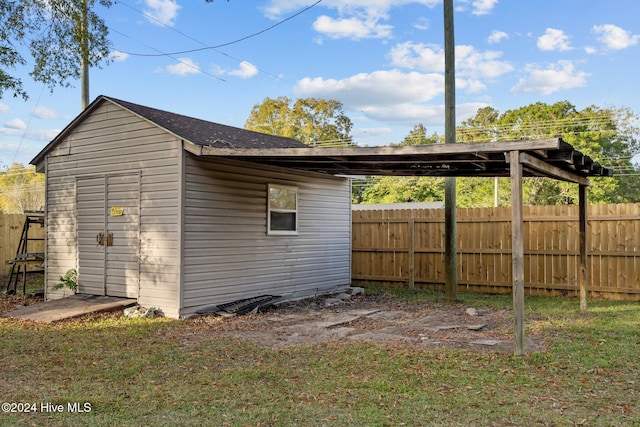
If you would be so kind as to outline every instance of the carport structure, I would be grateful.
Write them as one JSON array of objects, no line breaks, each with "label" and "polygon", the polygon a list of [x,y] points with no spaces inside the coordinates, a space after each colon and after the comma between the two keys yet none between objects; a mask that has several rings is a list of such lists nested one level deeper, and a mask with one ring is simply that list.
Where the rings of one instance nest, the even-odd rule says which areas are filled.
[{"label": "carport structure", "polygon": [[588,274],[587,263],[587,190],[589,177],[609,177],[613,175],[612,169],[604,167],[559,138],[554,139],[501,142],[380,147],[310,148],[226,148],[207,146],[198,147],[198,155],[219,157],[334,175],[428,176],[435,177],[511,177],[512,209],[512,269],[514,316],[514,353],[522,356],[525,352],[524,325],[524,253],[522,177],[545,177],[577,184],[579,188],[580,272],[579,276],[580,306],[582,311],[586,311]]}]

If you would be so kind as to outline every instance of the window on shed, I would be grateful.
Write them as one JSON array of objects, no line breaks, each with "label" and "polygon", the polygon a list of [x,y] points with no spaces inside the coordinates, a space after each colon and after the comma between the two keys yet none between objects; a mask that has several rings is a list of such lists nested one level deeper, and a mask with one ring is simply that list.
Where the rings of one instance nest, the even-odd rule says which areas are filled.
[{"label": "window on shed", "polygon": [[297,234],[297,199],[298,189],[293,187],[269,184],[268,189],[268,234],[276,235],[279,234],[281,235],[286,234],[293,235]]}]

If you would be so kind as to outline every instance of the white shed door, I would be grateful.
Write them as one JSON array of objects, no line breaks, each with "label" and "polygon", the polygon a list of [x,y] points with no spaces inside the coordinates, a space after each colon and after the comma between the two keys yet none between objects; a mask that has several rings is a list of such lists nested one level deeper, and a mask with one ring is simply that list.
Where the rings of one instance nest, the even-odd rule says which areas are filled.
[{"label": "white shed door", "polygon": [[139,228],[140,206],[140,174],[117,174],[100,177],[78,178],[76,185],[76,193],[78,248],[78,281],[79,293],[137,298],[139,293]]}]

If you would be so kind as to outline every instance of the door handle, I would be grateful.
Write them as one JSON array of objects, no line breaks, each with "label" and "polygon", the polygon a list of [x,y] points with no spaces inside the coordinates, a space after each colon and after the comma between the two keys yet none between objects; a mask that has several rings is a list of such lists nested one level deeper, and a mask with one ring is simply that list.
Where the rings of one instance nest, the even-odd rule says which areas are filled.
[{"label": "door handle", "polygon": [[113,244],[113,233],[107,232],[108,233],[100,232],[96,235],[97,245],[104,246],[106,242],[106,246],[112,246]]}]

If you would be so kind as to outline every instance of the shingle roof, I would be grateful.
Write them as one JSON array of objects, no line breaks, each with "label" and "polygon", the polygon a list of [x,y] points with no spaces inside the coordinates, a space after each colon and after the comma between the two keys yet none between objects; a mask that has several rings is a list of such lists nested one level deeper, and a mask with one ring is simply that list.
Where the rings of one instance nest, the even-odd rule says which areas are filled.
[{"label": "shingle roof", "polygon": [[103,97],[131,111],[186,140],[198,145],[225,148],[303,148],[307,145],[293,139],[251,131],[182,115],[136,104],[130,102],[108,97]]},{"label": "shingle roof", "polygon": [[111,102],[172,133],[178,137],[197,145],[209,147],[224,148],[309,148],[304,144],[294,139],[251,131],[161,110],[101,95],[97,98],[83,111],[42,150],[38,153],[30,163],[36,165],[42,161],[48,152],[52,149],[101,104],[105,102]]}]

